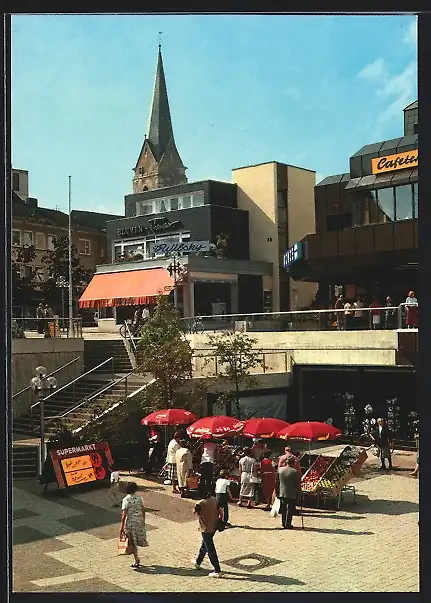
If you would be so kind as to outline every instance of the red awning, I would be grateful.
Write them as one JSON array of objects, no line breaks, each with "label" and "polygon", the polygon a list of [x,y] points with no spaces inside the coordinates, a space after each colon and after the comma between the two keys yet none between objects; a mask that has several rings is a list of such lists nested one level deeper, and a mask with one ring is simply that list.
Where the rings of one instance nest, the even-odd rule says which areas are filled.
[{"label": "red awning", "polygon": [[174,282],[167,271],[162,268],[154,268],[119,272],[95,274],[80,299],[79,304],[80,308],[88,308],[111,307],[147,304],[156,302],[158,295],[167,295],[173,288]]}]

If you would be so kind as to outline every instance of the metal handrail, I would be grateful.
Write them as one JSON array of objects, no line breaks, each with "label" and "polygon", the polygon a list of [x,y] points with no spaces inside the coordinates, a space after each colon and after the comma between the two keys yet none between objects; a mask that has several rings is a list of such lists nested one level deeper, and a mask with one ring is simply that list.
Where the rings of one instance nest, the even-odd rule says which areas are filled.
[{"label": "metal handrail", "polygon": [[137,350],[136,345],[134,341],[134,338],[131,332],[129,327],[129,323],[126,321],[125,320],[126,337],[126,342],[127,340],[127,334],[129,337],[129,339],[132,345],[135,355],[136,355]]},{"label": "metal handrail", "polygon": [[93,400],[108,390],[112,388],[122,381],[125,380],[136,371],[131,372],[106,386],[101,390],[93,394],[89,397],[84,399],[79,403],[75,406],[73,408],[69,409],[60,415],[52,416],[54,417],[49,417],[49,420],[57,419],[62,418],[72,413],[85,404]]},{"label": "metal handrail", "polygon": [[[54,391],[46,397],[44,398],[44,402],[45,402],[52,397],[57,394],[61,391],[85,377],[99,368],[109,362],[115,359],[111,357],[101,363],[67,384],[58,389]],[[36,406],[40,404],[40,400],[30,407],[31,410]]]},{"label": "metal handrail", "polygon": [[[71,361],[53,371],[53,372],[49,373],[46,378],[47,378],[54,375],[63,369],[77,361],[81,359],[80,358],[79,356]],[[31,389],[31,385],[29,385],[12,396],[12,400],[13,399],[19,395]]]}]

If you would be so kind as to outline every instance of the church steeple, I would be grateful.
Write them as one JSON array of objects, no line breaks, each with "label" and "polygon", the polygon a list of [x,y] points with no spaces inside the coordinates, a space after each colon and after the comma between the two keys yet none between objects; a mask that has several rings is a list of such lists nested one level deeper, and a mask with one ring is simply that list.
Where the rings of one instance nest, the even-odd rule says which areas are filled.
[{"label": "church steeple", "polygon": [[176,148],[173,131],[164,70],[161,48],[159,43],[157,66],[148,129],[137,163],[134,169],[135,175],[133,182],[133,191],[137,192],[187,183],[187,178],[185,174],[186,169]]}]

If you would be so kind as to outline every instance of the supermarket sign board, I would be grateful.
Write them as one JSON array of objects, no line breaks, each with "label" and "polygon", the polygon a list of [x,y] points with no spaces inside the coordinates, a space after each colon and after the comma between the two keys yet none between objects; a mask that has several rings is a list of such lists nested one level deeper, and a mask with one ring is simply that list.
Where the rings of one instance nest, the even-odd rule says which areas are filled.
[{"label": "supermarket sign board", "polygon": [[50,454],[58,485],[60,489],[95,482],[102,481],[109,478],[109,468],[113,461],[110,449],[108,443],[104,442],[99,442],[50,451]]}]

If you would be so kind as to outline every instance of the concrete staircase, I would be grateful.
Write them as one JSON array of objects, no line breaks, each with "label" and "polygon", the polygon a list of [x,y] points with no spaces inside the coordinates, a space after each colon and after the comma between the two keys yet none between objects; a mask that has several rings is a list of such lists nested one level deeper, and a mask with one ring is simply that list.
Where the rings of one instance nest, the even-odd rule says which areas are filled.
[{"label": "concrete staircase", "polygon": [[38,474],[38,465],[39,447],[31,445],[19,445],[13,444],[12,462],[13,464],[13,479],[35,478]]},{"label": "concrete staircase", "polygon": [[106,373],[112,368],[112,372],[118,374],[125,374],[131,372],[133,369],[131,361],[123,339],[105,339],[101,340],[95,339],[89,339],[84,341],[84,370],[86,372],[94,368],[112,356],[114,360],[106,365]]}]

